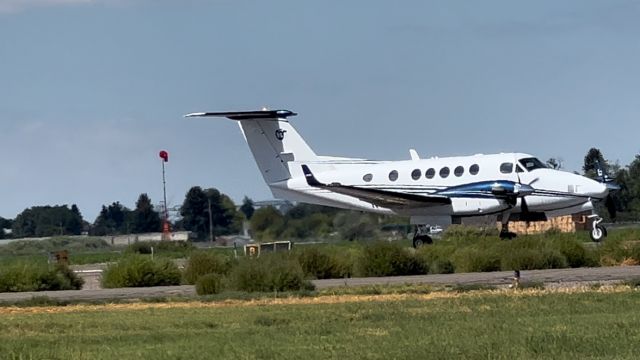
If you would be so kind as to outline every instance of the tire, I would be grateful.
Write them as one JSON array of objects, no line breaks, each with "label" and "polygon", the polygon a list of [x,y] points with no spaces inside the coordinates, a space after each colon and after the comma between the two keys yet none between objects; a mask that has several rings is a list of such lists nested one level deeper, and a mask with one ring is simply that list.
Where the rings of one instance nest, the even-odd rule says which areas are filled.
[{"label": "tire", "polygon": [[413,239],[413,247],[417,249],[425,245],[426,244],[432,244],[432,240],[429,236],[423,235],[422,235]]},{"label": "tire", "polygon": [[591,230],[590,235],[591,239],[595,242],[599,242],[603,240],[606,236],[606,228],[600,225],[597,225],[596,227]]}]

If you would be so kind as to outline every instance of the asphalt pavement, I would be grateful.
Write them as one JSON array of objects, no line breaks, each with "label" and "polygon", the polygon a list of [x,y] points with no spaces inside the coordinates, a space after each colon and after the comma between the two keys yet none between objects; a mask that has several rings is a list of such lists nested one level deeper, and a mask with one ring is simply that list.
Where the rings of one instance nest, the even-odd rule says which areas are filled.
[{"label": "asphalt pavement", "polygon": [[[194,286],[187,285],[179,286],[166,286],[142,288],[99,289],[99,283],[100,269],[85,269],[79,274],[86,279],[91,288],[80,290],[7,293],[0,293],[0,302],[14,302],[28,300],[35,297],[45,297],[62,301],[92,301],[125,300],[179,296],[195,296]],[[488,273],[469,273],[384,277],[314,280],[313,282],[317,289],[325,289],[335,287],[353,287],[360,286],[416,284],[451,285],[483,285],[498,286],[511,284],[514,272],[490,272]],[[521,271],[521,282],[539,282],[551,287],[572,287],[580,284],[599,283],[609,283],[640,278],[640,266],[622,266],[616,267],[582,268]]]}]

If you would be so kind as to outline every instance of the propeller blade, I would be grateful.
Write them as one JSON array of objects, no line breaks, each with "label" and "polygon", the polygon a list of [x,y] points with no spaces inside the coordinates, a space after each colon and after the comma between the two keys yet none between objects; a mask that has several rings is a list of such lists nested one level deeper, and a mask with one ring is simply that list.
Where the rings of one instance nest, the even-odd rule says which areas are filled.
[{"label": "propeller blade", "polygon": [[617,209],[615,201],[613,197],[609,194],[606,198],[605,202],[605,206],[607,209],[609,213],[609,215],[612,221],[615,222],[617,214]]},{"label": "propeller blade", "polygon": [[528,213],[529,211],[527,203],[524,196],[521,199],[521,212],[524,213]]}]

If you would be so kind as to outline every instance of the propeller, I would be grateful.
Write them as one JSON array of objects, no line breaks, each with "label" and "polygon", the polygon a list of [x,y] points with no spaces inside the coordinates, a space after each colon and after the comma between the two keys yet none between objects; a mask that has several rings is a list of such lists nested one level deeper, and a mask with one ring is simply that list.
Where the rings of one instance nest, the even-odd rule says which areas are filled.
[{"label": "propeller", "polygon": [[535,183],[541,179],[539,177],[534,179],[527,184],[523,184],[521,180],[520,176],[518,172],[516,172],[516,177],[517,175],[518,182],[514,190],[516,196],[521,196],[521,209],[522,213],[529,213],[529,209],[526,200],[526,196],[533,194],[536,190],[531,185]]},{"label": "propeller", "polygon": [[609,191],[604,203],[607,210],[612,221],[615,222],[617,214],[617,202],[614,196],[613,197],[611,193],[621,189],[620,185],[616,184],[613,178],[609,177],[605,169],[600,162],[596,160],[594,166],[597,175],[597,179],[606,186]]}]

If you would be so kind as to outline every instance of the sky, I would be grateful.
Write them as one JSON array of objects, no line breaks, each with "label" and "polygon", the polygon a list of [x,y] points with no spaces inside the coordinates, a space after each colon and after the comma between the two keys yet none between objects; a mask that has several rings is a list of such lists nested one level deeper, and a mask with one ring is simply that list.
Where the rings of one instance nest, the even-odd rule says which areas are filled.
[{"label": "sky", "polygon": [[264,107],[299,112],[292,122],[318,154],[392,160],[409,159],[408,148],[415,148],[423,157],[521,151],[543,158],[561,157],[567,170],[579,170],[588,148],[599,147],[606,158],[627,166],[640,151],[640,3],[636,1],[433,1],[411,0],[400,1],[116,0],[0,0],[0,216],[11,219],[26,208],[39,205],[77,204],[88,222],[94,220],[102,205],[118,201],[132,209],[140,193],[146,193],[158,204],[162,198],[160,150],[168,150],[167,197],[170,206],[181,204],[190,186],[215,187],[239,203],[245,195],[257,201],[272,198],[235,123],[215,118],[184,119],[183,114],[200,111],[254,110]]}]

